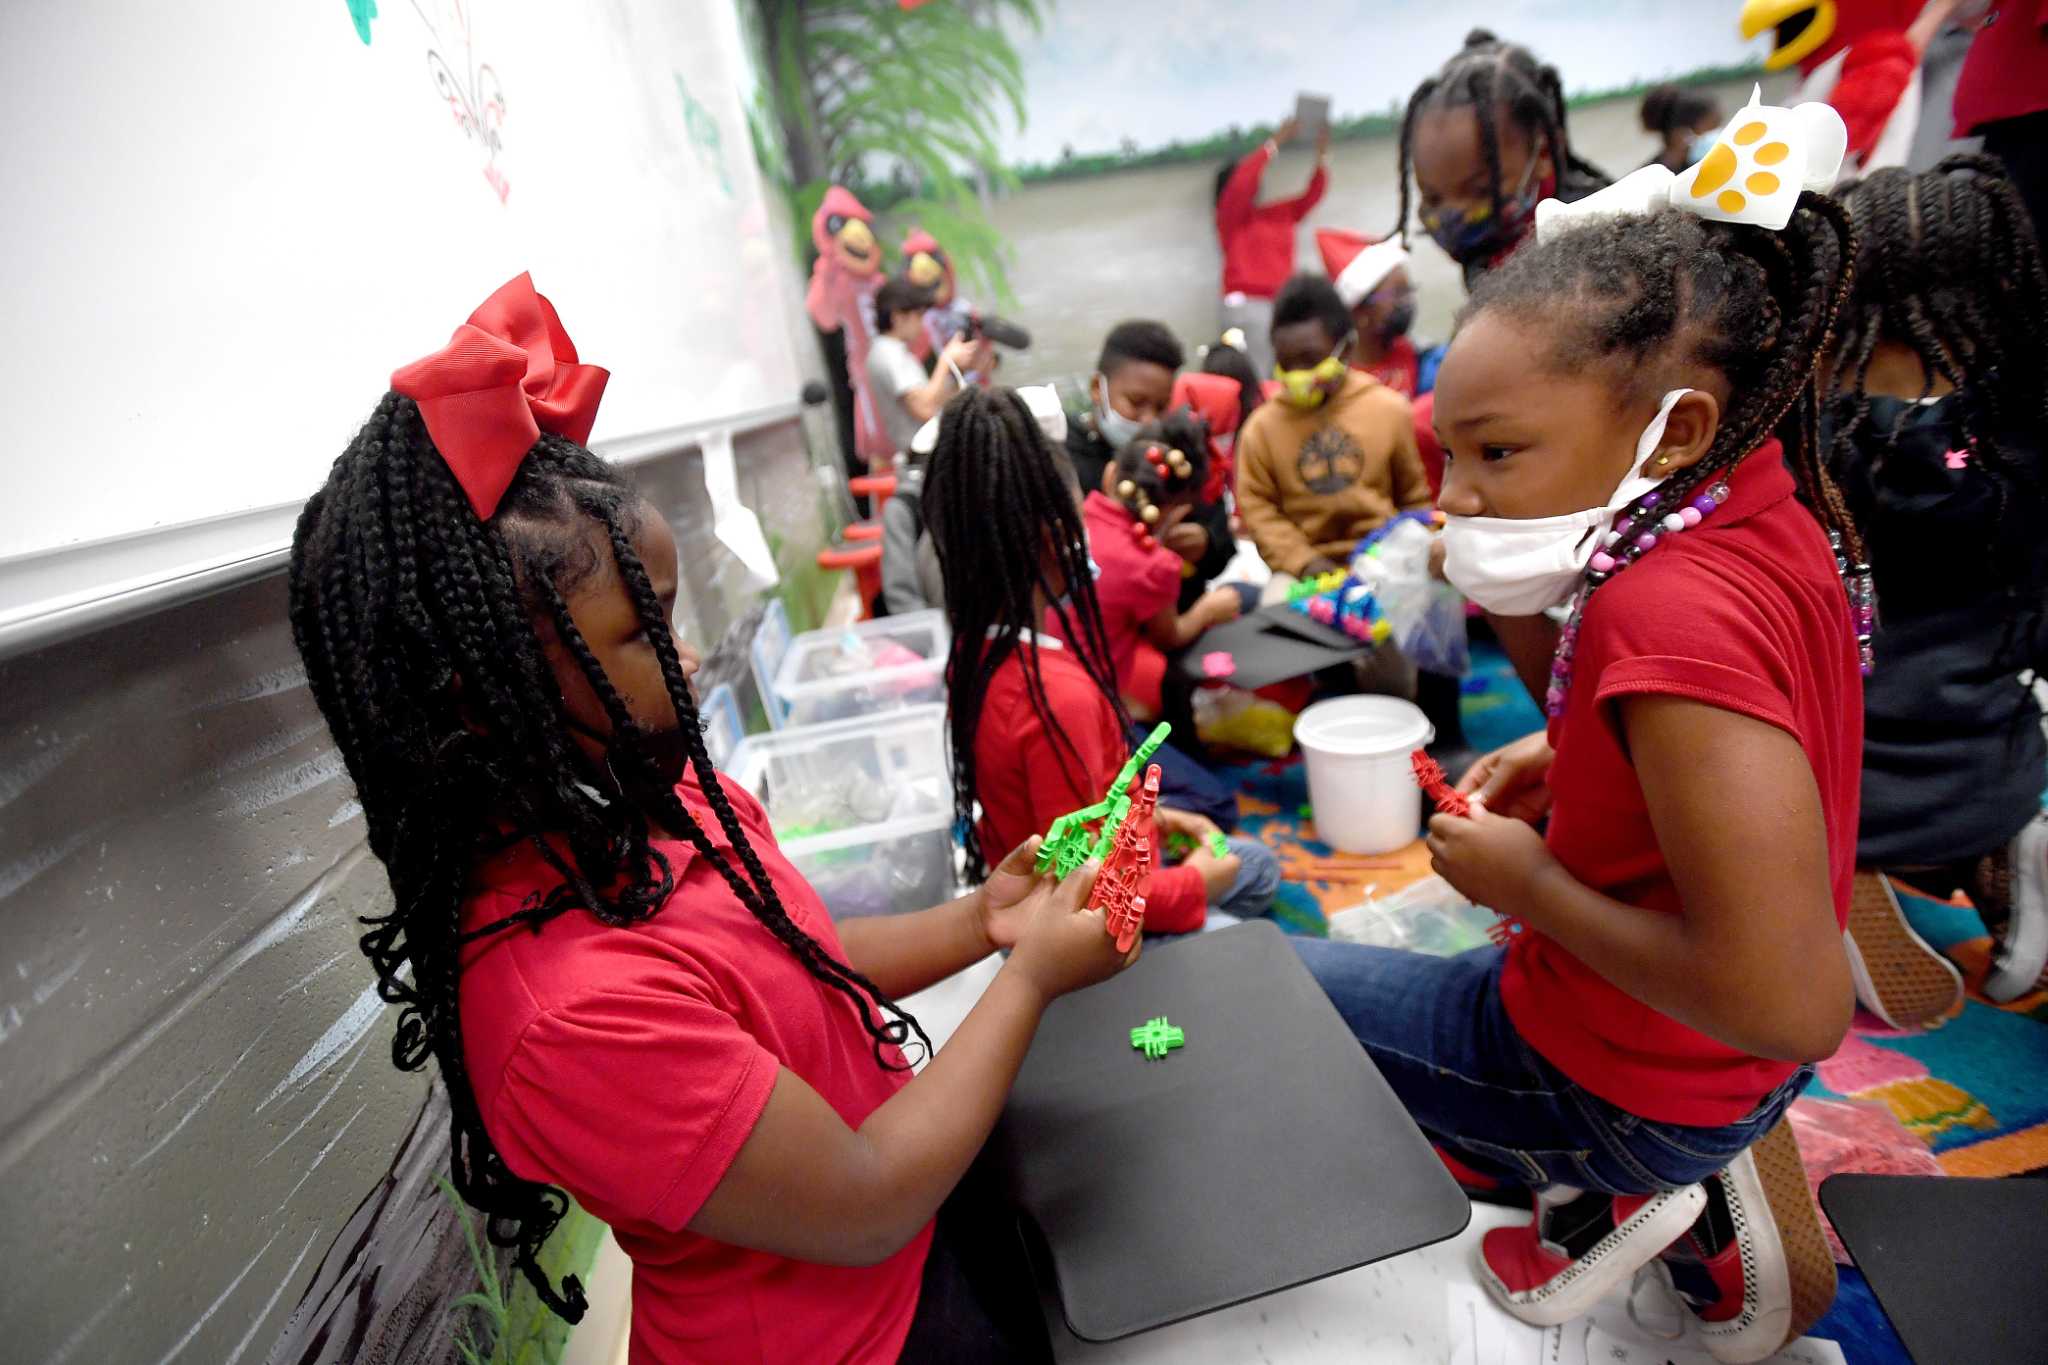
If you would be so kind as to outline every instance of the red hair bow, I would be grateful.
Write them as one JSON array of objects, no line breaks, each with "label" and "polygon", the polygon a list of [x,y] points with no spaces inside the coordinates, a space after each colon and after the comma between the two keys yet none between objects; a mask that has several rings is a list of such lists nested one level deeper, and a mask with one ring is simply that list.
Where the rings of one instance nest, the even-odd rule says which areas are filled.
[{"label": "red hair bow", "polygon": [[552,305],[534,289],[529,273],[522,273],[492,294],[438,352],[396,370],[389,381],[393,390],[416,400],[429,435],[480,518],[491,517],[541,431],[556,433],[580,445],[587,441],[609,373],[602,368],[577,363],[577,354]]}]

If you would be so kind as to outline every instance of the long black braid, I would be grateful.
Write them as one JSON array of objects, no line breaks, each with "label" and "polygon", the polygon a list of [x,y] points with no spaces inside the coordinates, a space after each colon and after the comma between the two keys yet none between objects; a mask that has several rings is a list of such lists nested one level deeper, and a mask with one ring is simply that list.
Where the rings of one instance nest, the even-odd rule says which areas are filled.
[{"label": "long black braid", "polygon": [[[1820,454],[1816,378],[1853,273],[1855,234],[1846,212],[1831,199],[1807,191],[1782,231],[1709,222],[1681,209],[1615,216],[1571,227],[1552,241],[1526,247],[1481,280],[1459,316],[1460,323],[1490,308],[1535,321],[1552,340],[1552,363],[1568,372],[1599,364],[1624,377],[1632,396],[1649,396],[1675,387],[1674,373],[1704,365],[1724,375],[1732,393],[1711,446],[1699,461],[1658,485],[1659,504],[1676,509],[1721,480],[1742,459],[1773,434],[1781,438],[1806,501],[1856,564],[1865,558],[1862,538]],[[1639,499],[1616,522],[1637,520],[1645,510]],[[1590,573],[1580,606],[1604,580]]]},{"label": "long black braid", "polygon": [[[400,1006],[392,1060],[406,1071],[437,1061],[451,1100],[453,1183],[551,1310],[574,1322],[588,1305],[575,1276],[550,1286],[536,1255],[568,1208],[561,1190],[514,1176],[486,1132],[464,1060],[458,1001],[460,953],[466,941],[522,923],[535,928],[574,908],[615,926],[640,922],[660,909],[676,885],[670,864],[653,841],[657,833],[682,835],[809,973],[856,1003],[879,1065],[904,1067],[898,1048],[923,1031],[870,982],[826,952],[787,916],[712,767],[664,610],[631,543],[645,506],[611,466],[565,439],[543,435],[529,452],[493,518],[480,521],[434,447],[413,400],[387,393],[300,515],[290,565],[290,622],[315,697],[346,762],[365,813],[370,846],[387,868],[395,903],[390,914],[366,917],[361,943],[384,999]],[[655,756],[659,738],[638,728],[569,614],[567,595],[602,571],[608,559],[636,608],[659,661],[690,765],[742,867],[736,869],[680,801]],[[460,916],[478,860],[518,844],[530,845],[561,878],[560,885],[504,919],[464,934]],[[603,763],[593,764],[573,739],[563,699],[536,628],[547,622],[607,710],[612,734]]]},{"label": "long black braid", "polygon": [[1419,115],[1430,110],[1466,107],[1474,109],[1489,177],[1490,203],[1496,216],[1504,210],[1498,111],[1530,139],[1532,157],[1538,148],[1548,150],[1557,175],[1555,197],[1570,203],[1608,185],[1611,177],[1573,151],[1567,129],[1565,97],[1557,68],[1540,62],[1528,48],[1503,41],[1484,28],[1470,30],[1460,51],[1416,87],[1405,109],[1398,144],[1399,211],[1395,232],[1406,245],[1410,223],[1413,131]]},{"label": "long black braid", "polygon": [[[962,830],[970,880],[986,876],[992,851],[982,848],[972,813],[977,798],[976,745],[990,682],[1011,654],[1020,653],[1027,696],[1072,787],[1084,789],[1089,776],[1045,693],[1037,649],[1019,649],[1023,637],[1045,625],[1038,603],[1050,600],[1062,637],[1127,729],[1129,720],[1121,701],[1098,604],[1075,476],[1064,454],[1051,445],[1022,401],[1010,389],[969,389],[947,403],[926,475],[922,507],[942,571],[952,644],[946,669],[956,820]],[[1048,542],[1065,588],[1064,602],[1046,572],[1044,558]]]},{"label": "long black braid", "polygon": [[[1936,376],[1956,390],[1952,410],[1974,466],[1991,481],[1998,511],[1983,540],[1988,566],[2038,608],[2041,528],[2048,519],[2048,493],[2035,454],[2048,431],[2048,274],[2027,212],[1998,160],[1958,155],[1919,175],[1895,168],[1877,171],[1841,192],[1858,234],[1857,279],[1844,310],[1835,374],[1837,402],[1828,459],[1838,473],[1855,464],[1856,438],[1870,418],[1869,369],[1879,341],[1909,345],[1932,382]],[[1896,427],[1879,435],[1888,443],[1899,434]]]}]

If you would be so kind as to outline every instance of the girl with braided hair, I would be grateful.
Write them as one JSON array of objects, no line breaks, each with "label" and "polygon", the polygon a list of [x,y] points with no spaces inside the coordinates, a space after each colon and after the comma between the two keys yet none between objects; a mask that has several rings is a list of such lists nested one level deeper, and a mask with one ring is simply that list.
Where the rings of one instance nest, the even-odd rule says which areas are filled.
[{"label": "girl with braided hair", "polygon": [[[1541,238],[1479,282],[1440,370],[1435,418],[1450,461],[1442,494],[1449,579],[1488,610],[1524,616],[1569,604],[1547,695],[1550,728],[1478,761],[1460,783],[1473,812],[1430,822],[1433,867],[1466,897],[1503,915],[1503,944],[1446,960],[1346,943],[1298,941],[1296,947],[1403,1100],[1468,1184],[1532,1188],[1533,1223],[1489,1232],[1480,1251],[1480,1281],[1509,1312],[1546,1325],[1574,1317],[1661,1253],[1717,1360],[1760,1361],[1826,1310],[1833,1271],[1782,1112],[1846,1033],[1854,1003],[1842,933],[1853,867],[1861,732],[1861,542],[1818,451],[1814,381],[1848,283],[1853,231],[1841,207],[1792,183],[1775,221],[1683,184],[1653,167],[1669,191],[1633,197],[1628,183],[1572,209],[1545,203]],[[1809,158],[1764,143],[1763,155],[1793,171]],[[1737,116],[1778,128],[1794,116],[1754,107]]]},{"label": "girl with braided hair", "polygon": [[1561,80],[1555,67],[1540,62],[1527,48],[1500,40],[1487,29],[1473,29],[1459,52],[1415,89],[1405,109],[1399,139],[1399,215],[1395,230],[1404,245],[1408,242],[1411,171],[1424,230],[1463,268],[1468,289],[1484,271],[1503,260],[1532,232],[1534,207],[1545,197],[1571,203],[1605,186],[1610,177],[1572,151]]},{"label": "girl with braided hair", "polygon": [[[990,851],[1011,847],[1065,814],[1100,800],[1130,754],[1131,722],[1118,695],[1076,476],[1064,452],[1050,445],[1015,392],[1001,388],[963,393],[945,408],[927,479],[924,514],[941,564],[952,643],[947,669],[956,812],[966,845],[970,876],[979,876]],[[1162,834],[1184,834],[1195,846],[1181,865],[1155,871],[1146,899],[1144,927],[1148,932],[1186,932],[1266,912],[1280,877],[1276,856],[1258,840],[1229,838],[1225,854],[1207,846],[1220,829],[1208,816],[1173,804],[1185,781],[1166,784],[1155,818]],[[1162,768],[1192,763],[1162,747]]]},{"label": "girl with braided hair", "polygon": [[[1012,851],[974,894],[927,912],[833,924],[816,895],[778,851],[762,806],[712,769],[690,683],[699,661],[670,627],[678,587],[677,546],[661,515],[584,445],[606,374],[581,363],[548,302],[521,275],[490,298],[440,353],[403,368],[300,516],[290,563],[290,619],[315,697],[345,759],[394,898],[361,939],[385,999],[401,1006],[393,1059],[404,1070],[435,1062],[453,1105],[453,1183],[550,1308],[573,1321],[585,1308],[579,1284],[551,1285],[534,1258],[572,1196],[611,1226],[634,1263],[635,1360],[1045,1358],[1035,1302],[1012,1314],[986,1290],[952,1193],[993,1123],[1047,1001],[1123,966],[1099,915],[1084,910],[1091,869],[1056,887],[1032,876],[1033,844]],[[904,1047],[928,1040],[895,1000],[1001,947],[1011,956],[942,1056],[913,1079]]]},{"label": "girl with braided hair", "polygon": [[1873,642],[1876,667],[1867,681],[1858,878],[1849,923],[1859,997],[1895,1027],[1912,1027],[1942,1017],[1960,1001],[1961,983],[1953,964],[1915,936],[1902,917],[1887,872],[1937,896],[1963,888],[1983,915],[1996,944],[1982,991],[2008,1002],[2036,989],[2048,960],[2048,819],[2040,811],[2048,764],[2040,708],[2023,674],[2048,666],[2048,486],[2041,445],[2048,432],[2048,278],[2028,215],[1997,160],[1955,156],[1922,174],[1882,169],[1842,192],[1858,232],[1857,270],[1834,363],[1828,463],[1871,541],[1871,561],[1883,614]]}]

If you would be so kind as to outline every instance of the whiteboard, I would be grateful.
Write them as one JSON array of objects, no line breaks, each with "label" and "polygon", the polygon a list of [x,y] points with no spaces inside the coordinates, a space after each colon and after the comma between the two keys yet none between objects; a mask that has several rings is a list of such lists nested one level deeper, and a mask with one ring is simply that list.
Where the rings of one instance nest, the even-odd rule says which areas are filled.
[{"label": "whiteboard", "polygon": [[0,359],[13,407],[0,460],[0,558],[305,498],[381,395],[393,368],[434,350],[497,285],[525,269],[554,301],[584,360],[612,370],[593,443],[789,404],[802,382],[790,327],[795,265],[751,154],[744,109],[753,81],[732,0],[220,0],[199,5],[107,0],[6,0],[0,11],[0,173],[8,208],[0,238]]}]

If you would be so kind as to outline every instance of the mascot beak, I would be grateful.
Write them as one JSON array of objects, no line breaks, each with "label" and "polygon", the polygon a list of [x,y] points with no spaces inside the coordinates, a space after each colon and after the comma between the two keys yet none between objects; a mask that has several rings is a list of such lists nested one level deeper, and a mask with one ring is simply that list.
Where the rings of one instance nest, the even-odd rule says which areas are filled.
[{"label": "mascot beak", "polygon": [[1777,71],[1795,65],[1827,42],[1836,27],[1837,9],[1836,0],[1745,0],[1740,16],[1740,33],[1746,39],[1753,39],[1767,30],[1773,30],[1773,47],[1763,63],[1766,71]]},{"label": "mascot beak", "polygon": [[929,253],[919,252],[913,256],[908,264],[906,272],[912,282],[927,288],[937,285],[943,278],[943,268],[937,259]]},{"label": "mascot beak", "polygon": [[858,219],[849,219],[838,235],[840,244],[849,255],[860,261],[867,261],[874,251],[875,239],[871,230],[866,223]]}]

